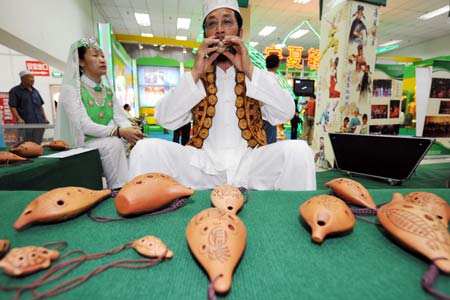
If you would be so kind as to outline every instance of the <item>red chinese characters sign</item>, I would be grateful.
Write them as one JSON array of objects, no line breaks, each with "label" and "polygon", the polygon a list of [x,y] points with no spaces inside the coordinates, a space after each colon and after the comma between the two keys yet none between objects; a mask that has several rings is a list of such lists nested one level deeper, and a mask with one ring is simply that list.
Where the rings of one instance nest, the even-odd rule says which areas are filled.
[{"label": "red chinese characters sign", "polygon": [[26,61],[26,69],[30,71],[33,75],[38,76],[50,76],[50,72],[48,64],[38,61]]},{"label": "red chinese characters sign", "polygon": [[14,115],[12,113],[9,106],[8,102],[9,96],[8,92],[0,92],[0,108],[1,120],[2,124],[10,124],[15,123]]},{"label": "red chinese characters sign", "polygon": [[[304,65],[303,66],[302,55],[304,48],[297,46],[287,46],[289,53],[288,57],[284,57],[282,53],[282,49],[276,47],[274,45],[265,48],[264,54],[266,57],[271,54],[276,54],[281,59],[286,58],[286,63],[288,68],[292,68],[303,69]],[[308,56],[306,60],[308,66],[310,70],[318,70],[320,59],[320,49],[310,48],[308,51]]]}]

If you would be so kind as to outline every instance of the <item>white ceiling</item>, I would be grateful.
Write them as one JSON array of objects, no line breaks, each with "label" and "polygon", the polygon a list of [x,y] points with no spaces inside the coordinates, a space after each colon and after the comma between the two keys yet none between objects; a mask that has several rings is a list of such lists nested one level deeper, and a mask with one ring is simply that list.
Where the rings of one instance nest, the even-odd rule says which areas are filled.
[{"label": "white ceiling", "polygon": [[[165,37],[174,38],[178,35],[187,36],[188,40],[196,40],[200,32],[202,20],[202,0],[91,0],[106,21],[111,24],[114,33],[123,34],[139,35],[145,32],[151,33],[156,37]],[[387,6],[381,9],[378,45],[393,40],[403,40],[399,47],[411,46],[433,39],[450,35],[449,15],[445,14],[426,21],[422,21],[416,18],[425,13],[449,4],[449,0],[387,0]],[[256,49],[262,51],[265,47],[283,40],[288,33],[305,20],[309,21],[313,28],[320,33],[319,7],[319,0],[312,0],[307,4],[297,4],[290,0],[249,0],[250,14],[251,18],[250,41],[260,42]],[[311,47],[319,48],[318,38],[311,32],[297,40],[290,40],[289,45],[302,45],[307,49]],[[149,13],[151,20],[151,27],[146,27],[139,26],[134,17],[134,12]],[[189,30],[176,30],[177,17],[191,18],[191,25]],[[266,25],[278,26],[276,30],[269,36],[265,38],[258,36],[258,32]]]}]

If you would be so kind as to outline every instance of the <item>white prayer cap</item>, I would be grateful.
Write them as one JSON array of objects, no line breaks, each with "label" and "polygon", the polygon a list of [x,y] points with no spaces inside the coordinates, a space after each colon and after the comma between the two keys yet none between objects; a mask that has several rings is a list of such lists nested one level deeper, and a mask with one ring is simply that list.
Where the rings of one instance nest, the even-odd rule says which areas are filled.
[{"label": "white prayer cap", "polygon": [[203,5],[204,17],[205,18],[213,11],[220,8],[229,8],[239,13],[240,15],[239,7],[237,1],[238,0],[205,0]]},{"label": "white prayer cap", "polygon": [[24,70],[19,73],[20,78],[21,78],[27,75],[32,75],[32,73],[28,70]]}]

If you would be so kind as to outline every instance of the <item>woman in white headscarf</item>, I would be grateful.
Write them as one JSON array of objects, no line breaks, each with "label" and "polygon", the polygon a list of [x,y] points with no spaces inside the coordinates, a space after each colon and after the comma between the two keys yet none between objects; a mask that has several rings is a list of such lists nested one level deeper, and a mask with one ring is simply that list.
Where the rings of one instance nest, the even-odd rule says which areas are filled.
[{"label": "woman in white headscarf", "polygon": [[106,76],[106,62],[104,56],[95,39],[91,37],[81,39],[71,46],[63,80],[59,102],[55,127],[55,139],[62,139],[69,143],[70,147],[97,148],[100,153],[104,173],[109,188],[114,189],[121,188],[128,178],[128,164],[125,151],[125,145],[121,138],[133,144],[143,137],[140,128],[131,124],[107,83]]}]

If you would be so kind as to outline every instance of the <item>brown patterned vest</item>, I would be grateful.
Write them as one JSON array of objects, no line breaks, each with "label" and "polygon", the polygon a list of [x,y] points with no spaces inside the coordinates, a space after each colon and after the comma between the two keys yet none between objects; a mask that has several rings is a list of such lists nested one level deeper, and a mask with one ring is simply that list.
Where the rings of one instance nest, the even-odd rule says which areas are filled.
[{"label": "brown patterned vest", "polygon": [[[235,102],[236,110],[236,114],[239,120],[238,124],[241,131],[241,135],[247,142],[248,147],[254,148],[258,145],[263,146],[267,144],[266,133],[263,126],[263,122],[260,108],[259,101],[246,96],[245,73],[236,70],[236,81],[235,90],[236,98]],[[201,76],[201,80],[206,90],[206,97],[199,102],[192,110],[193,116],[193,134],[188,144],[197,148],[202,148],[204,140],[208,137],[215,113],[215,105],[218,100],[216,95],[217,91],[215,71],[215,66],[212,66],[206,73]]]}]

